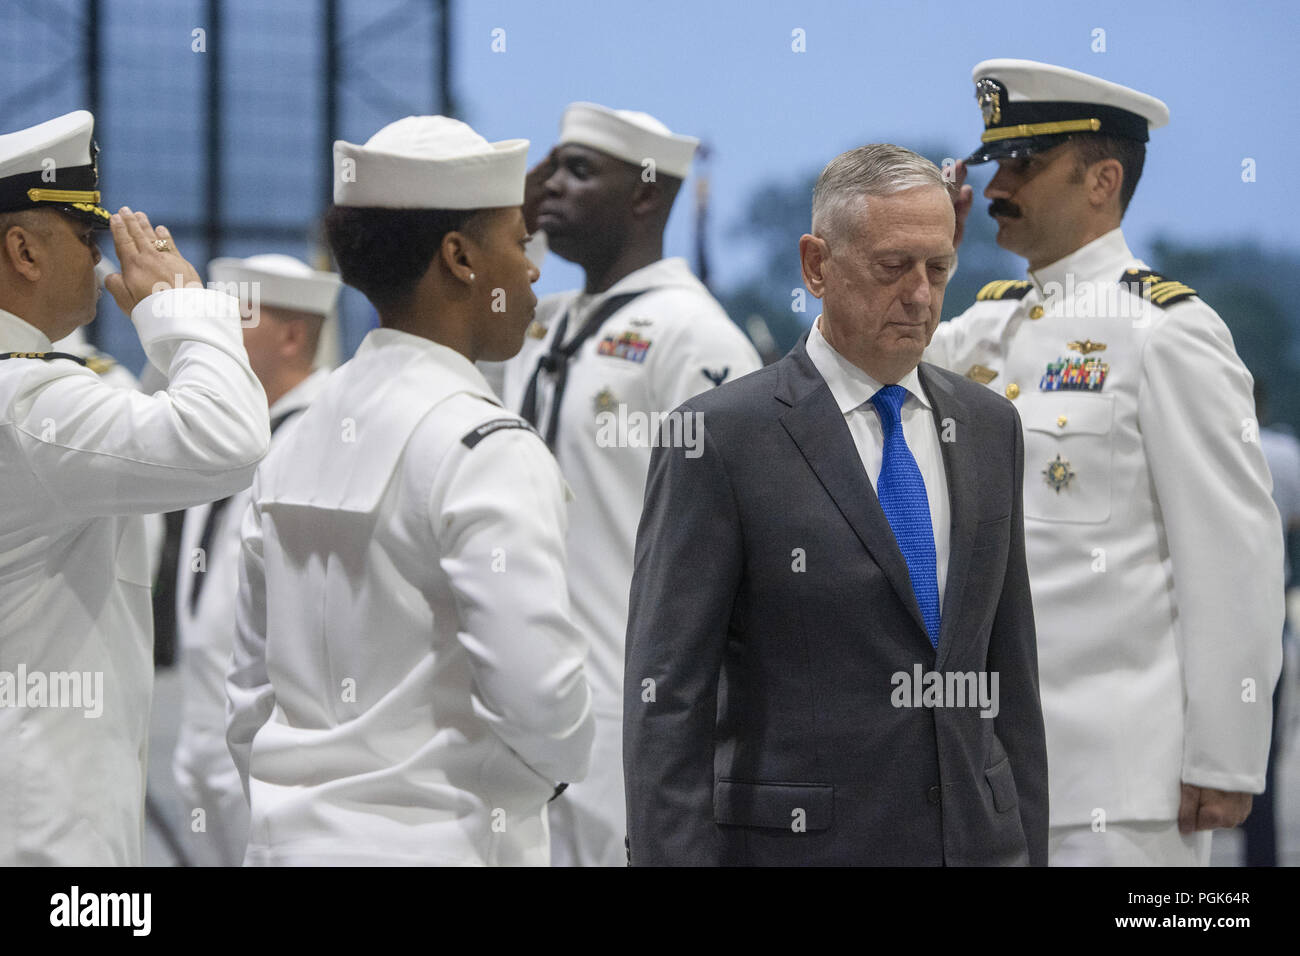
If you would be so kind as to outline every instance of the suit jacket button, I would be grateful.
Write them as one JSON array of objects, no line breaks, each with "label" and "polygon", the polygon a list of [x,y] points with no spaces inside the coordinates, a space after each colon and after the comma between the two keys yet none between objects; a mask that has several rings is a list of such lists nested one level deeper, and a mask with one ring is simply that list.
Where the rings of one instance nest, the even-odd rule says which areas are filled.
[{"label": "suit jacket button", "polygon": [[941,789],[938,785],[930,787],[927,793],[928,802],[933,805],[939,804],[941,799]]}]

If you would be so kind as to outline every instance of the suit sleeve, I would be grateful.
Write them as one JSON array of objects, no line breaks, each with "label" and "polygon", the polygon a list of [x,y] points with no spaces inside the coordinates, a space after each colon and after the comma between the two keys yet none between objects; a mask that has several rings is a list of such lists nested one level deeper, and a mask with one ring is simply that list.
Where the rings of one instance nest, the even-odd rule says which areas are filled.
[{"label": "suit sleeve", "polygon": [[1280,518],[1270,495],[1271,480],[1258,438],[1250,375],[1235,352],[1228,329],[1210,308],[1196,300],[1153,312],[1158,325],[1146,340],[1137,413],[1166,536],[1178,613],[1177,628],[1185,693],[1185,727],[1182,780],[1189,784],[1229,791],[1262,793],[1270,738],[1272,691],[1280,671],[1283,618],[1283,551]]},{"label": "suit sleeve", "polygon": [[244,516],[241,532],[239,587],[234,645],[227,678],[227,745],[239,774],[246,801],[249,797],[249,775],[253,738],[269,718],[275,706],[275,696],[266,668],[266,588],[258,481],[254,479],[252,499]]},{"label": "suit sleeve", "polygon": [[567,523],[564,483],[553,457],[536,434],[512,428],[486,437],[471,449],[458,444],[431,495],[430,520],[440,545],[441,565],[451,583],[459,615],[459,640],[469,655],[474,676],[473,711],[532,768],[552,782],[581,780],[587,773],[595,729],[584,665],[588,642],[570,620],[566,575],[565,538]]},{"label": "suit sleeve", "polygon": [[136,306],[132,317],[151,363],[170,372],[168,390],[149,395],[109,385],[89,370],[66,363],[52,363],[30,377],[30,384],[13,402],[15,430],[33,474],[67,514],[86,517],[175,510],[225,496],[247,487],[270,442],[266,395],[249,366],[243,345],[237,299],[216,291],[174,288],[148,297]]},{"label": "suit sleeve", "polygon": [[627,634],[624,692],[624,757],[631,865],[717,865],[720,861],[720,835],[714,819],[714,756],[719,676],[728,634],[731,611],[741,579],[743,558],[740,518],[721,454],[706,430],[698,457],[688,457],[687,449],[659,446],[652,454],[644,505],[637,538]]},{"label": "suit sleeve", "polygon": [[1023,432],[1018,413],[1012,408],[1014,455],[1013,501],[1011,520],[1011,541],[1003,586],[991,633],[988,656],[988,668],[999,675],[999,709],[994,728],[1008,755],[1016,785],[1022,828],[1026,836],[1031,866],[1047,866],[1048,810],[1048,772],[1045,735],[1040,698],[1035,624],[1025,549],[1022,495],[1024,470]]}]

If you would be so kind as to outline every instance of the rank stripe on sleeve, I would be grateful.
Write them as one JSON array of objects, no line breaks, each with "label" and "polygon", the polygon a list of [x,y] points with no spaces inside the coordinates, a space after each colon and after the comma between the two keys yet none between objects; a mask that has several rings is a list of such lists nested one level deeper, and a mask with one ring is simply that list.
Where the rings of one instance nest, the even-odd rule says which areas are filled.
[{"label": "rank stripe on sleeve", "polygon": [[981,288],[976,297],[977,301],[1021,299],[1026,295],[1032,284],[1026,280],[997,280],[987,284]]}]

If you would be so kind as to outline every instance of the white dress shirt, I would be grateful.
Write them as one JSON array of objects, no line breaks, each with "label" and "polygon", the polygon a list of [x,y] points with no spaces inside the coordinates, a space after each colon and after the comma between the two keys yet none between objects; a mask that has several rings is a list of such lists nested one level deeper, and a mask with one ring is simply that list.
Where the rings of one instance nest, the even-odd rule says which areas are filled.
[{"label": "white dress shirt", "polygon": [[[1231,791],[1262,792],[1269,746],[1272,690],[1280,667],[1283,608],[1281,520],[1271,498],[1268,466],[1255,435],[1251,376],[1235,352],[1230,331],[1213,309],[1193,294],[1158,303],[1119,283],[1144,269],[1117,228],[1028,276],[1031,285],[1007,296],[994,285],[961,316],[939,325],[924,358],[962,375],[977,364],[996,374],[987,387],[1014,400],[1023,425],[1025,547],[1035,610],[1042,705],[1050,767],[1050,826],[1093,826],[1101,809],[1107,821],[1159,821],[1176,828],[1182,783]],[[1109,369],[1096,390],[1044,388],[1047,364],[1086,354],[1100,356]],[[1059,457],[1072,474],[1064,484],[1048,482],[1047,468]]]},{"label": "white dress shirt", "polygon": [[374,329],[275,445],[255,477],[242,529],[237,625],[228,682],[227,743],[252,805],[247,863],[301,865],[546,865],[549,861],[548,803],[558,781],[579,781],[586,773],[595,730],[584,672],[585,640],[570,620],[563,544],[567,521],[564,480],[546,445],[497,403],[485,379],[464,356],[438,343],[393,329]]},{"label": "white dress shirt", "polygon": [[[240,553],[240,528],[251,497],[251,488],[233,494],[215,521],[202,565],[196,565],[200,543],[214,503],[206,503],[187,509],[182,529],[176,583],[176,637],[180,653],[179,668],[182,680],[182,707],[173,760],[173,775],[191,825],[181,836],[193,866],[238,866],[243,860],[248,838],[248,804],[226,742],[226,675],[234,641]],[[330,372],[319,368],[280,397],[269,409],[272,421],[289,412],[304,410],[324,388]],[[290,432],[290,421],[272,435],[272,447]],[[193,601],[193,590],[200,573],[205,579],[197,601]],[[204,827],[196,829],[192,814],[202,808]]]},{"label": "white dress shirt", "polygon": [[[836,402],[843,414],[869,480],[875,490],[882,466],[884,435],[879,414],[870,399],[884,386],[835,350],[820,332],[820,315],[808,336],[807,355],[827,383]],[[897,383],[909,392],[900,409],[904,438],[917,464],[925,485],[934,536],[938,593],[942,611],[948,564],[951,523],[948,490],[938,433],[929,400],[921,387],[918,372],[914,368]]]},{"label": "white dress shirt", "polygon": [[[207,289],[170,289],[141,300],[130,316],[152,365],[169,373],[166,389],[150,396],[104,383],[93,371],[71,361],[16,358],[0,361],[0,687],[0,866],[139,866],[143,851],[144,797],[153,677],[152,582],[144,516],[230,495],[247,486],[268,446],[266,395],[247,362],[236,298]],[[95,701],[73,691],[74,706],[48,706],[54,699],[16,696],[14,678],[24,673],[46,685],[50,675],[94,688]],[[17,316],[0,309],[0,351],[45,352],[52,347],[47,336]]]},{"label": "white dress shirt", "polygon": [[[574,493],[568,534],[569,586],[574,621],[591,643],[586,665],[598,727],[591,774],[551,806],[557,864],[625,866],[626,805],[621,745],[625,636],[636,539],[652,449],[649,428],[638,441],[634,432],[607,436],[607,420],[648,421],[711,388],[759,369],[762,363],[755,349],[681,258],[667,258],[632,272],[598,295],[570,291],[541,299],[535,323],[518,356],[505,364],[502,394],[506,408],[518,411],[540,358],[549,350],[562,316],[567,312],[566,341],[571,341],[587,320],[613,296],[641,293],[608,316],[570,360],[558,421],[555,456]],[[545,431],[555,393],[555,377],[542,373],[537,388],[539,429]],[[619,343],[631,341],[641,347],[624,352]]]}]

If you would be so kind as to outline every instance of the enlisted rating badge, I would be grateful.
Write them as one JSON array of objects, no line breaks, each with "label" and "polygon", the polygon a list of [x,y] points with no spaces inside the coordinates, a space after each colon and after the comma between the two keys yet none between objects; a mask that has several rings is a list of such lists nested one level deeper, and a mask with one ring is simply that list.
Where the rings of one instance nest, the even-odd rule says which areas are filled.
[{"label": "enlisted rating badge", "polygon": [[643,363],[649,348],[652,344],[650,340],[644,339],[636,333],[631,331],[627,331],[616,337],[611,335],[604,338],[599,344],[597,350],[599,355],[615,357],[638,363]]},{"label": "enlisted rating badge", "polygon": [[1062,488],[1066,488],[1075,476],[1068,461],[1061,458],[1059,452],[1054,460],[1048,462],[1047,466],[1042,473],[1047,483],[1058,495]]},{"label": "enlisted rating badge", "polygon": [[1109,368],[1108,364],[1095,357],[1075,358],[1059,358],[1055,362],[1048,363],[1046,370],[1040,381],[1040,390],[1047,391],[1068,390],[1091,391],[1100,391],[1104,384]]}]

